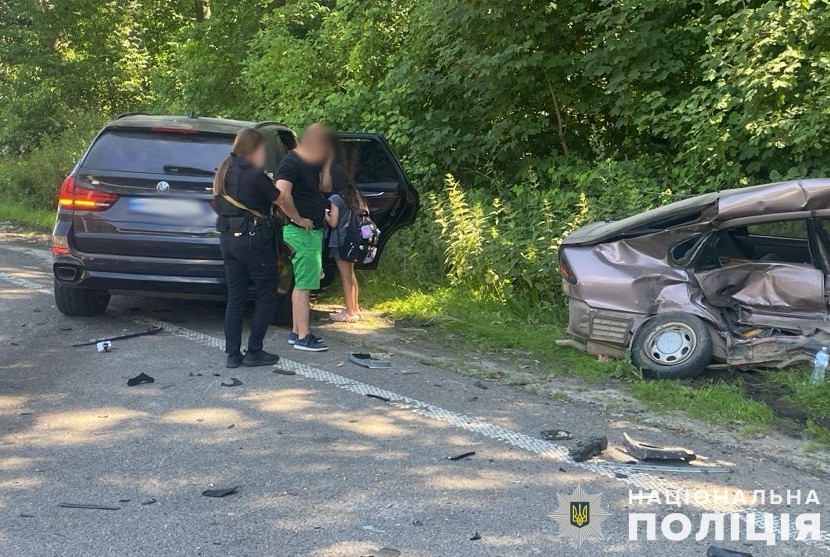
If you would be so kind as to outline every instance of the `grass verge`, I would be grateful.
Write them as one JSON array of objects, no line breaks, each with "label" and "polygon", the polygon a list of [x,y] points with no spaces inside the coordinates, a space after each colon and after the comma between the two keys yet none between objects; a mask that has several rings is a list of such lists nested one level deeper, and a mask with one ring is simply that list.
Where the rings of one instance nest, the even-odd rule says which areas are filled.
[{"label": "grass verge", "polygon": [[6,201],[0,201],[0,220],[7,221],[31,227],[41,231],[50,231],[54,225],[55,219],[55,211],[50,211],[39,209],[34,209]]},{"label": "grass verge", "polygon": [[562,308],[539,305],[506,304],[482,298],[467,290],[438,284],[413,288],[400,285],[388,271],[362,274],[362,302],[364,306],[411,325],[428,328],[436,339],[446,339],[448,334],[461,336],[463,340],[483,349],[511,349],[527,353],[551,373],[574,376],[593,383],[609,383],[640,400],[648,409],[662,413],[682,412],[711,424],[727,424],[750,433],[768,432],[775,418],[774,412],[768,405],[747,396],[740,385],[720,381],[699,386],[681,381],[641,381],[630,364],[624,361],[606,363],[568,347],[558,347],[554,341],[565,337],[566,316]]},{"label": "grass verge", "polygon": [[769,426],[773,420],[773,412],[766,404],[747,398],[738,385],[719,382],[696,388],[676,380],[663,380],[661,381],[642,381],[632,384],[632,391],[635,396],[653,410],[666,411],[682,410],[691,416],[713,424],[729,424],[755,428],[762,426]]},{"label": "grass verge", "polygon": [[480,349],[513,350],[526,353],[543,363],[553,374],[568,373],[593,382],[605,380],[616,370],[614,364],[605,363],[570,348],[557,346],[554,341],[564,337],[564,320],[561,309],[555,307],[510,305],[482,298],[467,290],[444,285],[435,285],[414,289],[395,284],[384,272],[376,274],[363,274],[362,304],[398,320],[436,332],[435,338],[439,340],[447,334],[459,335]]}]

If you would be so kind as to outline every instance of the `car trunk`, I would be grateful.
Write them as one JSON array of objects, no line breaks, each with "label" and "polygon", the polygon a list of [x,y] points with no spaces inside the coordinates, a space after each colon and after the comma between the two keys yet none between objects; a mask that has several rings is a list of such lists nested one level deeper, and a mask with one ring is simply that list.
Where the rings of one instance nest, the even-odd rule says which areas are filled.
[{"label": "car trunk", "polygon": [[119,256],[191,259],[219,259],[218,237],[215,231],[216,215],[212,206],[212,176],[217,166],[230,151],[233,139],[231,135],[198,133],[185,129],[110,130],[99,136],[81,163],[75,179],[76,187],[89,189],[102,194],[114,194],[118,199],[104,210],[74,210],[72,244],[78,252]]}]

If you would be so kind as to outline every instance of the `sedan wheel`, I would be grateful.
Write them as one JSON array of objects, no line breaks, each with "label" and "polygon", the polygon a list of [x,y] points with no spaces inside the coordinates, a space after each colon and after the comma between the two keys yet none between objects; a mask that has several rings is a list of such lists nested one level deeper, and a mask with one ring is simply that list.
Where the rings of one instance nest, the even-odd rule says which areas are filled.
[{"label": "sedan wheel", "polygon": [[645,340],[646,354],[654,363],[662,365],[675,365],[683,363],[692,355],[697,346],[697,337],[693,329],[684,323],[671,323],[660,326]]},{"label": "sedan wheel", "polygon": [[635,334],[631,345],[632,361],[643,373],[645,377],[660,378],[688,378],[698,376],[712,360],[713,345],[710,333],[704,322],[696,316],[679,312],[673,312],[655,316],[645,322]]}]

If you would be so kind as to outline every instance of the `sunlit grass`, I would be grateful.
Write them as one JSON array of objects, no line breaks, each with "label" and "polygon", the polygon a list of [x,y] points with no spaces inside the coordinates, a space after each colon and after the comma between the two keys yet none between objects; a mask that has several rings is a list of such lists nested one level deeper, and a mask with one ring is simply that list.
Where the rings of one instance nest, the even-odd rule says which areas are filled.
[{"label": "sunlit grass", "polygon": [[696,388],[677,380],[661,380],[657,381],[641,381],[633,384],[631,392],[651,409],[662,411],[682,410],[690,416],[715,424],[739,423],[754,426],[771,424],[773,420],[773,412],[766,404],[747,398],[738,386],[720,382]]},{"label": "sunlit grass", "polygon": [[810,414],[817,416],[830,417],[830,382],[826,381],[820,384],[814,384],[810,383],[811,370],[804,366],[792,369],[772,371],[764,375],[768,380],[779,384],[789,393],[784,396],[786,400],[805,410]]},{"label": "sunlit grass", "polygon": [[50,211],[25,207],[8,201],[0,201],[0,220],[8,221],[33,227],[43,231],[47,231],[51,230],[55,222],[55,211]]},{"label": "sunlit grass", "polygon": [[408,326],[422,327],[433,333],[430,338],[456,347],[460,341],[478,349],[514,352],[539,361],[539,367],[553,375],[577,377],[593,384],[604,383],[631,394],[649,409],[661,413],[681,412],[708,422],[752,428],[757,431],[767,431],[773,420],[773,412],[766,404],[748,398],[738,386],[721,382],[700,387],[679,381],[664,380],[656,381],[641,380],[632,366],[625,359],[607,363],[568,347],[560,347],[555,344],[556,339],[565,338],[566,316],[562,308],[526,303],[506,303],[484,298],[473,291],[440,283],[410,287],[401,285],[396,277],[388,272],[362,274],[362,306],[387,315]]},{"label": "sunlit grass", "polygon": [[565,338],[565,323],[561,309],[538,304],[507,303],[485,298],[468,289],[439,284],[408,288],[390,281],[387,273],[371,274],[365,273],[360,277],[365,286],[361,290],[363,298],[362,305],[405,322],[409,326],[422,327],[435,332],[432,339],[458,345],[458,339],[448,339],[446,334],[459,335],[470,346],[485,350],[507,351],[541,361],[541,366],[553,374],[571,374],[593,381],[608,379],[617,370],[614,365],[597,361],[596,357],[587,356],[571,348],[557,346],[555,340]]}]

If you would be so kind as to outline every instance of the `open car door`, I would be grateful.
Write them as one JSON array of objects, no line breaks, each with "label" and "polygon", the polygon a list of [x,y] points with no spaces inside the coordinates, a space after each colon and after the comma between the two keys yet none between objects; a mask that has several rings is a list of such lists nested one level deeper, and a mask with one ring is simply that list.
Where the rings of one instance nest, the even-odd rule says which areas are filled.
[{"label": "open car door", "polygon": [[385,245],[395,231],[414,222],[417,214],[419,203],[418,194],[410,183],[399,161],[382,135],[373,133],[341,132],[336,134],[338,141],[335,158],[335,163],[341,167],[349,178],[354,181],[369,205],[372,218],[381,231],[377,256],[371,264],[362,267],[366,268],[376,268]]}]

